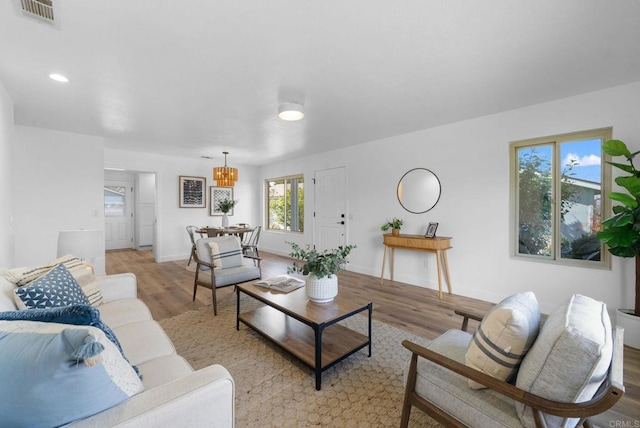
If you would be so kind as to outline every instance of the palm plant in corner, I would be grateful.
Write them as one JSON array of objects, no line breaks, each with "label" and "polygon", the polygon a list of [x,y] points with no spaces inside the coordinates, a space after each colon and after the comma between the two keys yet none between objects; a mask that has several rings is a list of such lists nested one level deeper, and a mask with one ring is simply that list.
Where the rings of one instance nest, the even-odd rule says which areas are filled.
[{"label": "palm plant in corner", "polygon": [[617,140],[609,140],[603,144],[603,151],[613,157],[623,156],[627,163],[606,162],[611,165],[629,174],[617,177],[614,181],[627,192],[609,192],[608,197],[619,204],[612,208],[614,215],[602,222],[603,230],[597,234],[598,238],[608,246],[610,253],[616,256],[628,258],[635,257],[635,305],[633,310],[618,309],[617,324],[625,328],[625,344],[640,349],[640,171],[636,169],[633,162],[635,157],[640,151],[631,153],[624,142]]},{"label": "palm plant in corner", "polygon": [[287,273],[299,273],[306,275],[305,284],[305,290],[307,295],[312,302],[319,303],[324,303],[331,302],[337,294],[338,290],[338,280],[336,273],[343,270],[348,262],[347,257],[353,249],[358,248],[354,245],[340,246],[337,249],[327,250],[320,252],[308,245],[304,249],[292,242],[286,242],[291,246],[292,250],[289,255],[304,262],[302,264],[297,261],[293,262],[293,265],[287,269]]}]

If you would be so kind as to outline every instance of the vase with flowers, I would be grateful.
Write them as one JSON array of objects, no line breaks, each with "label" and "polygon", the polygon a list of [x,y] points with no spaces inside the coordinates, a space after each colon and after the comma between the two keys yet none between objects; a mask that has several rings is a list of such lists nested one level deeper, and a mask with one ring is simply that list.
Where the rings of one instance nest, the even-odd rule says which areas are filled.
[{"label": "vase with flowers", "polygon": [[222,222],[222,227],[227,229],[228,225],[228,215],[227,217],[228,212],[232,210],[238,202],[237,200],[231,200],[233,199],[226,198],[218,202],[218,209],[223,213]]}]

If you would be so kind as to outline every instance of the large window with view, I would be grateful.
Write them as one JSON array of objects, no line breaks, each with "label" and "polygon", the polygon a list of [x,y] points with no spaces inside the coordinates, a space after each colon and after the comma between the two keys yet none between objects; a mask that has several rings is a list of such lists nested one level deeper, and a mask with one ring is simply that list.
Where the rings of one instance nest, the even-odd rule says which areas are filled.
[{"label": "large window with view", "polygon": [[266,222],[268,230],[277,230],[295,232],[304,232],[304,179],[302,175],[296,176],[284,177],[265,180],[265,192],[267,196]]},{"label": "large window with view", "polygon": [[608,193],[610,168],[604,159],[602,144],[611,138],[611,128],[607,128],[515,142],[511,142],[511,206],[512,256],[530,260],[591,267],[609,267],[609,258],[596,234],[601,230],[602,216],[608,213],[607,199],[601,196]]}]

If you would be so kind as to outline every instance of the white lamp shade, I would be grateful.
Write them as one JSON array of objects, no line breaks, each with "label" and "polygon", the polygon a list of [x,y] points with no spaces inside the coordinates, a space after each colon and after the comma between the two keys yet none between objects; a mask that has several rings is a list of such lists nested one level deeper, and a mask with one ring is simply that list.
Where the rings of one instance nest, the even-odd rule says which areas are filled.
[{"label": "white lamp shade", "polygon": [[103,232],[100,230],[67,230],[59,232],[57,255],[59,257],[69,254],[73,255],[87,261],[91,261],[104,255],[104,243]]},{"label": "white lamp shade", "polygon": [[300,103],[284,103],[279,106],[278,111],[278,115],[280,119],[288,121],[295,121],[304,118],[303,107]]}]

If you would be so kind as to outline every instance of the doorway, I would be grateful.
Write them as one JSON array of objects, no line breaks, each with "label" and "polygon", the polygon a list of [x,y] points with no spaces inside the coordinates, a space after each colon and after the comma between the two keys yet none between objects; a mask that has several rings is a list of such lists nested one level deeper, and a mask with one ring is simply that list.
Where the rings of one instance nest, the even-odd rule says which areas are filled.
[{"label": "doorway", "polygon": [[155,236],[156,232],[156,173],[105,170],[104,191],[105,245],[106,250],[137,248],[138,249],[153,249],[155,260],[156,256]]},{"label": "doorway", "polygon": [[317,250],[322,251],[336,248],[347,245],[346,231],[347,227],[346,200],[346,167],[338,167],[316,171],[314,174],[315,207],[314,226],[314,243]]},{"label": "doorway", "polygon": [[121,180],[105,180],[104,189],[105,242],[105,250],[111,250],[118,249],[133,248],[133,206],[132,202],[133,184],[132,180]]}]

